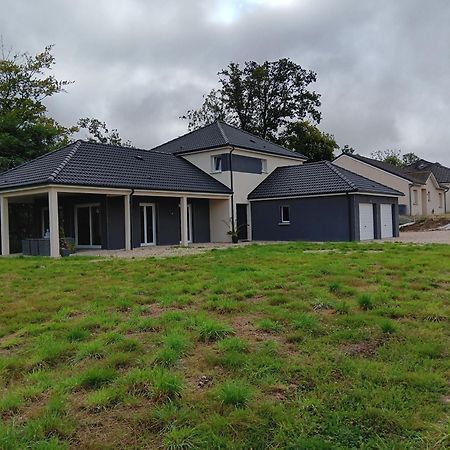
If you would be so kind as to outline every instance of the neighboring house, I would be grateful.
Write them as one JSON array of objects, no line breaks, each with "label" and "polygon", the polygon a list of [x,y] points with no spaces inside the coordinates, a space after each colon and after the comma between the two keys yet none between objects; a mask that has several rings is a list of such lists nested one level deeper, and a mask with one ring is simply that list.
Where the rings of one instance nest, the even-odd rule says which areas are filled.
[{"label": "neighboring house", "polygon": [[447,190],[445,194],[445,212],[450,212],[450,168],[444,166],[439,163],[435,162],[431,162],[421,159],[416,162],[408,166],[407,169],[413,172],[420,173],[427,173],[431,171],[440,185],[446,188]]},{"label": "neighboring house", "polygon": [[440,184],[431,170],[416,171],[413,167],[399,167],[391,164],[355,154],[342,153],[333,162],[334,164],[402,192],[405,195],[399,201],[399,211],[401,215],[423,216],[435,214],[442,214],[446,212],[445,203],[445,196],[447,189],[445,186]]},{"label": "neighboring house", "polygon": [[191,242],[229,242],[233,222],[237,225],[241,239],[320,240],[354,240],[396,236],[398,232],[398,216],[397,199],[403,193],[326,163],[302,165],[306,157],[221,122],[216,122],[150,150],[129,148],[79,141],[0,174],[0,221],[1,249],[3,256],[20,249],[21,240],[28,253],[59,256],[61,237],[74,242],[77,248],[128,249],[150,245],[186,245]]}]

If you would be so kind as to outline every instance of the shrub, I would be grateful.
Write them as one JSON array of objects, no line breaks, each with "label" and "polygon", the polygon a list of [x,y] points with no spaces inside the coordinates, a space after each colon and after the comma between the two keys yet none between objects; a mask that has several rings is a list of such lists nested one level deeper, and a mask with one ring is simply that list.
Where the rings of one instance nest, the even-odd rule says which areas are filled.
[{"label": "shrub", "polygon": [[240,382],[234,381],[222,384],[218,389],[217,393],[217,397],[221,403],[225,405],[229,405],[233,406],[237,408],[244,407],[249,403],[252,393],[251,389],[246,385]]},{"label": "shrub", "polygon": [[366,310],[368,310],[373,309],[374,305],[373,306],[373,302],[369,294],[361,294],[358,299],[358,303],[361,309]]}]

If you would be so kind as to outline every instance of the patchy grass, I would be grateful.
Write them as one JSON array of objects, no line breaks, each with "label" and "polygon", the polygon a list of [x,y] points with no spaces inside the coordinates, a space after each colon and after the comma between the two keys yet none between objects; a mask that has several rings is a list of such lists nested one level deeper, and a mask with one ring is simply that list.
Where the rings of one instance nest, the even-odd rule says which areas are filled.
[{"label": "patchy grass", "polygon": [[397,244],[316,244],[298,243],[211,251],[202,255],[163,259],[136,260],[69,258],[57,261],[35,258],[0,258],[0,449],[133,448],[195,449],[274,448],[446,448],[449,444],[446,426],[449,392],[448,367],[449,347],[450,247],[435,245],[413,246]]}]

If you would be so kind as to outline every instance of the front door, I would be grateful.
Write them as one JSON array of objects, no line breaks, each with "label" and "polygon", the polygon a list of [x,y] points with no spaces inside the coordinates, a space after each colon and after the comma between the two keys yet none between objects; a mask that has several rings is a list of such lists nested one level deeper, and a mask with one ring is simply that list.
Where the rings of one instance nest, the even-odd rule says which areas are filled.
[{"label": "front door", "polygon": [[156,226],[155,203],[141,203],[140,206],[141,237],[141,246],[147,246],[156,244]]},{"label": "front door", "polygon": [[92,204],[90,205],[77,205],[75,208],[75,228],[76,246],[82,248],[101,248],[102,233],[101,226],[101,219],[100,204]]},{"label": "front door", "polygon": [[247,213],[248,205],[246,204],[238,204],[236,205],[237,211],[237,225],[238,239],[241,240],[247,240],[248,238],[248,228]]}]

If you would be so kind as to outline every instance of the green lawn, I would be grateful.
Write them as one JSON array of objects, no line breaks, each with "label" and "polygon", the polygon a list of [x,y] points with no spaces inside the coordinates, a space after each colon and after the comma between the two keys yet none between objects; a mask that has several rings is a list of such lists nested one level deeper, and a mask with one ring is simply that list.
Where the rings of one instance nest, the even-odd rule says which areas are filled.
[{"label": "green lawn", "polygon": [[303,244],[299,243],[216,250],[200,255],[180,258],[134,260],[73,258],[58,260],[31,258],[0,258],[0,449],[120,448],[215,449],[277,449],[378,448],[382,449],[441,448],[448,446],[449,360],[450,246],[410,246],[398,244]]}]

